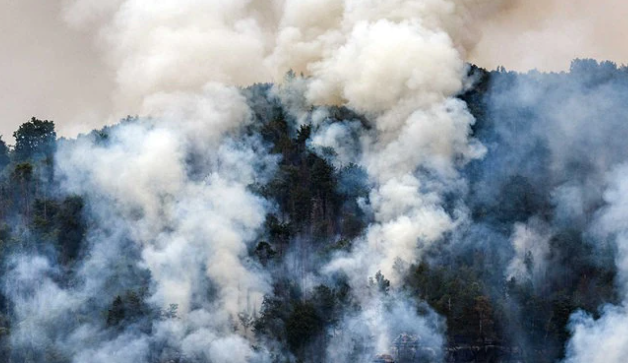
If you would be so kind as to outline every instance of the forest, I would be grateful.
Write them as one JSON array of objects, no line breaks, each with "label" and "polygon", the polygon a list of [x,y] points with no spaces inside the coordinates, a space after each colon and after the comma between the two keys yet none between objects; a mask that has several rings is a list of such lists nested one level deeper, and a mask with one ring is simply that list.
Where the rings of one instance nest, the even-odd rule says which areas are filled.
[{"label": "forest", "polygon": [[[437,211],[456,225],[432,241],[415,239],[412,248],[420,252],[418,259],[396,259],[384,270],[361,266],[368,274],[356,277],[332,266],[358,250],[378,217],[373,207],[381,196],[371,193],[376,182],[361,161],[363,138],[376,124],[347,106],[305,105],[300,87],[303,77],[290,73],[281,85],[259,84],[237,90],[249,109],[242,127],[227,130],[227,142],[193,137],[186,148],[165,136],[157,119],[130,116],[116,124],[71,139],[57,137],[54,122],[34,117],[0,143],[0,361],[62,363],[93,357],[94,361],[157,363],[222,362],[217,357],[243,354],[250,362],[569,362],[579,343],[571,338],[609,314],[619,314],[627,292],[625,262],[622,174],[628,153],[628,68],[587,59],[574,61],[567,73],[492,71],[468,65],[469,84],[456,98],[474,119],[468,134],[483,148],[483,156],[457,163],[447,180],[430,168],[417,168],[426,196],[437,195]],[[360,323],[369,310],[364,301],[375,301],[384,323]],[[384,350],[373,333],[380,326],[386,326]],[[409,154],[426,152],[419,148],[399,150]],[[171,169],[171,159],[181,160],[180,169]]]}]

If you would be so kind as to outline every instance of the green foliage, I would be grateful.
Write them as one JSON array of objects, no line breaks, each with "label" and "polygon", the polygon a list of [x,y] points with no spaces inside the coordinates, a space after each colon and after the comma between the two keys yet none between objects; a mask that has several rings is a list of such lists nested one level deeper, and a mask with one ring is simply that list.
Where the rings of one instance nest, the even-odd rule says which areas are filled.
[{"label": "green foliage", "polygon": [[289,135],[288,122],[287,124],[285,113],[280,109],[278,116],[274,118],[269,122],[263,126],[260,132],[262,137],[273,145],[273,152],[287,156],[291,155],[293,148],[293,143]]},{"label": "green foliage", "polygon": [[351,249],[353,245],[352,240],[343,238],[334,243],[328,245],[323,251],[326,254],[330,254],[339,251],[349,252]]},{"label": "green foliage", "polygon": [[54,241],[60,252],[63,262],[67,263],[73,261],[78,255],[86,231],[86,227],[82,214],[84,205],[83,198],[76,196],[71,196],[59,202],[53,199],[39,199],[35,201],[33,208],[33,226],[42,236]]},{"label": "green foliage", "polygon": [[369,277],[369,286],[376,291],[380,293],[386,294],[389,292],[390,286],[390,281],[385,278],[381,271],[378,271],[375,275],[375,277]]},{"label": "green foliage", "polygon": [[9,148],[4,141],[0,135],[0,172],[2,172],[5,167],[10,163],[10,152]]},{"label": "green foliage", "polygon": [[270,242],[269,246],[263,246],[261,247],[267,249],[267,253],[268,252],[276,250],[271,246],[276,246],[277,253],[282,256],[289,243],[290,239],[294,233],[292,225],[289,223],[284,223],[280,222],[276,215],[271,214],[267,216],[265,225],[269,236]]},{"label": "green foliage", "polygon": [[43,120],[43,121],[33,117],[30,121],[21,125],[17,131],[13,135],[16,141],[14,153],[16,160],[21,161],[32,159],[44,159],[52,156],[55,149],[56,139],[55,125],[53,121]]},{"label": "green foliage", "polygon": [[33,165],[27,162],[23,162],[16,165],[13,172],[11,176],[12,180],[18,183],[27,183],[31,181],[33,176]]},{"label": "green foliage", "polygon": [[177,312],[178,306],[172,303],[166,311],[156,311],[149,306],[146,301],[146,290],[141,290],[137,291],[133,290],[129,290],[123,295],[119,295],[115,297],[106,313],[106,325],[110,327],[123,327],[127,325],[144,323],[150,327],[150,319],[173,319],[177,317]]},{"label": "green foliage", "polygon": [[284,301],[285,298],[273,294],[264,296],[260,312],[260,315],[254,324],[254,330],[258,336],[262,336],[282,342],[285,342],[285,322],[288,316],[288,312],[287,301]]},{"label": "green foliage", "polygon": [[58,226],[58,233],[57,240],[59,245],[62,249],[64,257],[68,260],[74,260],[77,256],[86,231],[86,226],[82,215],[84,204],[82,198],[75,196],[66,198],[62,203],[57,218]]},{"label": "green foliage", "polygon": [[168,309],[165,310],[161,312],[160,317],[161,315],[162,320],[171,319],[177,319],[178,317],[178,304],[170,304],[168,308]]},{"label": "green foliage", "polygon": [[[307,148],[306,143],[311,133],[311,125],[305,125],[296,131],[295,138],[291,137],[284,111],[279,111],[277,116],[264,125],[260,131],[265,140],[273,145],[272,151],[282,156],[279,171],[271,182],[261,190],[265,197],[276,201],[285,215],[282,222],[276,217],[277,222],[270,225],[281,225],[289,227],[290,231],[282,232],[284,236],[293,235],[297,233],[307,233],[313,235],[316,240],[323,240],[342,231],[340,212],[343,200],[338,193],[338,171],[327,161],[314,153]],[[280,240],[277,250],[281,256],[285,246],[284,240]],[[275,245],[274,236],[270,236],[270,242]]]},{"label": "green foliage", "polygon": [[320,332],[323,326],[323,320],[321,316],[319,316],[314,306],[311,302],[308,301],[304,302],[298,302],[292,307],[292,311],[286,320],[286,331],[288,344],[292,351],[298,351],[304,347],[309,342]]},{"label": "green foliage", "polygon": [[121,296],[117,296],[112,303],[111,307],[108,311],[106,321],[108,326],[116,326],[123,322],[126,316],[126,310],[124,302]]},{"label": "green foliage", "polygon": [[[422,263],[412,266],[404,284],[405,289],[421,301],[425,301],[441,315],[446,318],[449,342],[482,342],[486,344],[525,344],[530,352],[535,351],[534,362],[554,362],[562,357],[564,345],[569,337],[566,327],[571,314],[581,308],[594,314],[602,303],[616,301],[612,268],[590,263],[591,246],[581,240],[580,236],[570,231],[557,232],[551,244],[552,265],[566,267],[561,271],[547,276],[542,283],[534,284],[530,281],[505,280],[500,269],[493,271],[486,269],[486,253],[474,253],[459,251],[461,257],[448,256],[449,252],[440,251],[440,261],[451,261],[451,265]],[[513,327],[521,328],[513,332]]]},{"label": "green foliage", "polygon": [[265,266],[273,259],[274,259],[277,253],[268,242],[264,241],[260,241],[257,245],[255,250],[255,254],[261,263]]},{"label": "green foliage", "polygon": [[14,204],[19,206],[19,211],[26,219],[30,219],[30,213],[32,198],[34,192],[33,169],[34,171],[33,165],[27,162],[23,162],[16,165],[11,175],[11,183],[13,191]]},{"label": "green foliage", "polygon": [[351,298],[350,289],[346,283],[341,282],[335,287],[320,285],[315,288],[309,297],[304,298],[296,286],[285,281],[274,285],[273,294],[265,295],[259,316],[253,323],[255,333],[259,336],[277,340],[288,345],[291,350],[295,355],[300,356],[308,346],[318,339],[324,338],[324,327],[337,325],[344,312],[354,309]]}]

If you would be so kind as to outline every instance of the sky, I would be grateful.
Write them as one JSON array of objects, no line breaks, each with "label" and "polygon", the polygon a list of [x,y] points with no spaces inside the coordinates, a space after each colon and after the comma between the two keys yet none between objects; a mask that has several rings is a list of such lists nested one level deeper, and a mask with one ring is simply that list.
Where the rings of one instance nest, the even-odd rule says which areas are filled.
[{"label": "sky", "polygon": [[[116,85],[114,73],[104,60],[95,40],[96,36],[84,28],[72,28],[64,22],[61,9],[64,0],[0,0],[0,132],[4,140],[12,144],[12,134],[20,124],[34,116],[55,121],[59,135],[73,136],[125,116],[124,111],[115,111],[113,96]],[[521,0],[515,5],[480,24],[481,40],[469,54],[469,61],[490,69],[500,65],[510,69],[523,71],[533,69],[544,71],[557,71],[567,69],[571,60],[576,57],[615,61],[620,64],[628,63],[628,49],[623,41],[628,38],[628,3],[622,0]]]},{"label": "sky", "polygon": [[60,134],[72,135],[96,125],[107,116],[111,108],[110,96],[114,83],[111,73],[100,57],[92,40],[92,34],[74,30],[66,26],[60,15],[61,3],[57,0],[0,0],[0,133],[5,141],[13,143],[12,133],[18,126],[33,116],[44,119],[51,119],[57,123]]},{"label": "sky", "polygon": [[509,69],[524,71],[534,69],[545,71],[556,71],[568,69],[571,60],[575,58],[592,58],[600,60],[611,60],[619,64],[628,64],[628,48],[625,41],[628,37],[628,2],[621,0],[519,0],[517,5],[501,13],[482,24],[482,38],[471,55],[470,60],[482,66],[493,69],[497,66],[502,65]]}]

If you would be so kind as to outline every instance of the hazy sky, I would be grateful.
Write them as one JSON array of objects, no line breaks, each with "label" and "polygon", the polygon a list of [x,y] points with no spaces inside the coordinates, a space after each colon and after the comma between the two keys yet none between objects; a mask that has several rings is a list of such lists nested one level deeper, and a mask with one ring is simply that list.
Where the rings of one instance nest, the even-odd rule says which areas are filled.
[{"label": "hazy sky", "polygon": [[472,55],[472,60],[485,67],[492,68],[502,65],[509,69],[526,70],[532,69],[545,70],[562,70],[568,68],[570,61],[575,58],[595,58],[601,60],[611,60],[621,64],[628,64],[628,47],[626,41],[628,37],[628,3],[624,0],[519,0],[518,6],[502,13],[483,24],[483,37]]},{"label": "hazy sky", "polygon": [[19,125],[33,116],[55,120],[61,134],[76,134],[76,128],[85,130],[109,113],[110,105],[109,99],[113,85],[112,77],[94,49],[90,35],[72,30],[66,27],[60,16],[60,0],[0,0],[0,133],[5,141],[13,142],[12,134]]},{"label": "hazy sky", "polygon": [[[73,135],[102,124],[104,119],[111,118],[112,106],[111,96],[115,87],[113,74],[104,63],[93,43],[93,35],[68,28],[60,16],[61,0],[0,0],[0,133],[6,141],[13,142],[12,133],[19,125],[33,116],[55,120],[60,134]],[[488,68],[503,65],[510,69],[524,70],[535,68],[542,70],[558,70],[567,68],[571,59],[578,57],[610,59],[619,63],[628,63],[628,48],[624,41],[628,36],[628,4],[623,0],[522,0],[520,5],[493,18],[482,26],[483,38],[470,56],[470,60]]]}]

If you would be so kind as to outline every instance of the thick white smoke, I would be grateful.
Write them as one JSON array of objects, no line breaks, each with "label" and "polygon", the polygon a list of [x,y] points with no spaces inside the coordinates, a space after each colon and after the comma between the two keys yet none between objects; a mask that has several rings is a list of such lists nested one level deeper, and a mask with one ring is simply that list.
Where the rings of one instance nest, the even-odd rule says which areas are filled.
[{"label": "thick white smoke", "polygon": [[[374,220],[351,253],[339,256],[326,267],[328,271],[343,271],[349,275],[353,287],[359,291],[363,289],[365,276],[373,276],[379,270],[396,286],[400,283],[406,266],[419,260],[422,250],[453,229],[465,212],[457,211],[453,215],[442,207],[442,193],[457,182],[456,167],[468,160],[482,155],[483,148],[469,139],[470,126],[474,122],[463,103],[451,98],[462,90],[465,69],[462,57],[451,34],[447,33],[446,25],[458,22],[454,2],[435,2],[420,3],[396,2],[392,3],[372,2],[363,8],[354,3],[346,17],[355,22],[339,50],[311,67],[312,79],[307,95],[313,103],[341,103],[369,116],[374,128],[360,135],[362,152],[354,162],[365,167],[374,186],[370,193],[368,208]],[[390,338],[386,323],[396,319],[372,320],[369,316],[379,310],[364,302],[369,307],[357,319],[373,322],[351,332],[358,335],[351,339],[360,341],[362,334],[370,335],[378,343],[374,349],[384,349]],[[415,312],[406,318],[420,326],[429,318],[419,318]],[[439,333],[435,330],[421,329],[420,335],[432,336]],[[363,299],[370,299],[369,294],[363,292]],[[332,346],[329,355],[337,354]],[[354,318],[347,317],[349,326]]]},{"label": "thick white smoke", "polygon": [[432,0],[423,2],[366,0],[276,1],[263,6],[253,1],[167,1],[157,4],[140,0],[127,0],[104,6],[92,1],[82,0],[68,3],[65,17],[75,25],[103,24],[100,34],[110,62],[117,71],[118,97],[129,107],[143,106],[142,111],[156,112],[155,95],[165,92],[197,92],[209,81],[233,84],[246,84],[280,78],[290,69],[310,76],[306,89],[307,100],[315,104],[345,104],[370,116],[374,121],[376,132],[364,135],[365,150],[360,162],[365,165],[378,187],[372,193],[373,206],[378,224],[371,228],[367,238],[367,255],[380,250],[381,260],[371,264],[375,270],[382,269],[396,281],[390,266],[399,256],[412,262],[417,258],[416,240],[434,241],[455,225],[455,220],[440,208],[439,191],[446,187],[441,180],[431,185],[415,176],[417,168],[425,168],[436,173],[438,179],[456,179],[455,164],[480,156],[484,150],[467,138],[473,119],[462,102],[450,98],[462,90],[465,71],[462,51],[472,42],[472,19],[500,5],[501,1],[470,1]]},{"label": "thick white smoke", "polygon": [[[356,154],[341,149],[340,157],[355,156],[354,162],[365,167],[375,188],[371,191],[369,209],[375,220],[350,254],[339,256],[327,266],[326,271],[343,271],[349,275],[353,287],[359,291],[365,286],[365,276],[373,276],[379,270],[397,286],[404,273],[403,267],[420,259],[421,250],[453,230],[465,212],[457,209],[453,214],[443,209],[442,194],[454,185],[458,187],[456,167],[483,154],[483,148],[468,137],[473,120],[463,102],[452,99],[462,89],[466,70],[459,46],[461,40],[449,31],[450,27],[459,30],[464,21],[460,15],[463,5],[447,1],[414,2],[400,1],[384,2],[380,1],[348,2],[344,6],[338,30],[323,32],[306,22],[292,21],[282,31],[281,42],[289,42],[291,46],[280,45],[279,49],[309,50],[308,56],[317,61],[296,69],[312,76],[306,95],[311,104],[344,104],[368,116],[373,123],[373,129],[360,134],[361,153]],[[368,334],[374,341],[385,342],[390,338],[386,323],[389,319],[373,321],[368,317],[377,311],[369,302],[364,302],[368,307],[357,320],[372,321],[360,329],[348,329],[355,334]],[[342,131],[334,124],[323,126],[312,139],[315,146],[334,146],[339,135],[351,133],[352,126]],[[415,314],[407,320],[421,323],[422,319]],[[425,329],[420,333],[429,336],[438,331]],[[339,353],[332,346],[329,353],[332,357]],[[368,300],[370,295],[362,291],[362,298]],[[349,316],[347,324],[352,325],[355,318]],[[375,349],[384,349],[386,344],[378,344]],[[329,43],[336,44],[328,54]],[[282,59],[275,54],[273,60]]]},{"label": "thick white smoke", "polygon": [[[311,64],[307,70],[312,75],[306,97],[313,103],[341,103],[369,116],[373,121],[374,131],[364,131],[361,137],[362,153],[353,161],[365,167],[375,186],[370,197],[372,210],[376,223],[370,227],[362,243],[353,254],[333,261],[329,269],[342,269],[361,279],[380,270],[395,283],[401,277],[392,269],[397,259],[415,263],[419,255],[418,242],[431,243],[456,226],[455,218],[441,207],[441,194],[456,177],[455,167],[468,160],[482,155],[483,148],[468,138],[473,120],[463,103],[451,98],[463,89],[465,66],[455,39],[447,31],[452,24],[461,25],[461,6],[447,0],[422,3],[398,2],[389,3],[374,1],[363,4],[348,2],[344,8],[340,30],[341,45],[320,61]],[[416,173],[421,168],[432,174],[430,178],[423,178]],[[314,137],[315,143],[331,131],[325,129]]]},{"label": "thick white smoke", "polygon": [[[261,303],[263,295],[269,292],[269,278],[254,264],[248,261],[248,244],[253,242],[265,218],[268,203],[251,193],[246,187],[257,182],[264,183],[277,159],[267,155],[257,139],[244,137],[238,130],[251,119],[244,99],[236,89],[213,84],[207,86],[202,94],[159,94],[148,100],[160,104],[161,117],[148,121],[129,121],[110,130],[105,139],[86,137],[63,144],[57,155],[57,170],[67,192],[84,195],[92,209],[95,231],[103,231],[90,237],[93,247],[80,272],[84,285],[69,289],[60,288],[48,277],[50,268],[44,258],[35,258],[29,266],[20,261],[14,269],[15,279],[27,289],[33,283],[35,294],[19,290],[10,292],[21,307],[15,314],[26,324],[20,324],[14,336],[16,346],[47,346],[37,337],[25,336],[37,331],[50,340],[50,331],[58,331],[56,346],[77,362],[102,361],[113,358],[118,362],[148,361],[149,342],[165,341],[184,355],[219,362],[233,361],[248,362],[258,354],[250,349],[251,344],[233,330],[239,313],[251,314]],[[150,301],[165,310],[171,304],[178,304],[179,319],[158,323],[153,339],[138,333],[110,339],[98,327],[76,323],[67,329],[56,327],[60,315],[69,314],[87,300],[94,299],[107,290],[112,274],[119,273],[116,266],[123,263],[124,241],[137,241],[143,267],[150,271],[152,283]],[[122,352],[118,351],[122,344],[130,344]],[[239,351],[239,357],[229,354],[232,350]],[[190,162],[189,157],[198,158],[199,162]]]},{"label": "thick white smoke", "polygon": [[187,0],[182,2],[169,0],[156,3],[144,0],[121,0],[104,3],[91,0],[72,0],[65,3],[64,18],[76,27],[98,27],[99,43],[116,74],[118,106],[140,111],[142,100],[153,93],[187,90],[198,91],[209,81],[240,85],[264,81],[280,81],[288,70],[313,76],[309,99],[317,102],[346,101],[349,105],[381,111],[405,98],[425,97],[440,92],[455,93],[461,81],[460,74],[463,66],[460,53],[475,43],[473,21],[509,1],[501,0],[432,0],[419,2],[404,0],[385,1],[325,0],[275,0],[262,3],[250,0],[220,1]]},{"label": "thick white smoke", "polygon": [[[405,272],[397,266],[419,261],[422,249],[440,239],[466,217],[463,206],[447,209],[443,205],[444,193],[464,188],[456,169],[471,159],[481,157],[485,149],[468,136],[474,121],[463,102],[454,98],[465,85],[464,51],[474,42],[471,20],[498,5],[502,1],[406,0],[278,0],[266,3],[247,0],[226,1],[182,0],[172,1],[122,0],[106,3],[90,0],[68,1],[64,17],[78,27],[98,26],[99,43],[116,74],[118,107],[153,116],[152,121],[127,123],[112,130],[105,140],[83,138],[62,146],[58,155],[58,172],[64,179],[64,190],[87,196],[103,236],[94,236],[92,257],[84,265],[85,286],[52,295],[70,294],[61,311],[71,311],[74,299],[89,298],[107,283],[99,271],[115,264],[122,239],[137,241],[142,264],[150,273],[154,285],[149,299],[158,306],[179,305],[182,319],[160,323],[153,338],[139,334],[88,344],[87,336],[100,334],[97,327],[79,325],[75,332],[59,339],[85,349],[71,352],[75,362],[116,357],[116,361],[143,361],[149,353],[147,338],[163,341],[190,356],[217,362],[254,360],[260,353],[253,351],[243,332],[233,333],[233,321],[239,312],[250,312],[259,307],[263,294],[269,292],[269,278],[247,259],[247,248],[263,223],[268,204],[247,190],[248,184],[263,182],[276,160],[266,154],[258,141],[239,132],[249,119],[249,112],[242,96],[232,86],[279,79],[290,69],[307,76],[303,86],[307,104],[343,104],[369,117],[372,129],[359,131],[361,153],[348,153],[344,161],[364,165],[373,185],[367,208],[375,220],[351,253],[335,258],[325,270],[346,272],[357,294],[368,306],[359,319],[364,319],[380,350],[390,341],[390,321],[413,321],[427,326],[433,317],[423,318],[404,303],[381,310],[364,290],[366,279],[381,270],[396,286]],[[37,296],[24,300],[24,320],[38,304]],[[435,324],[416,333],[437,334],[442,327]],[[132,343],[124,356],[116,352],[125,339]],[[439,346],[443,340],[431,337],[430,342]],[[215,296],[207,297],[207,291],[215,291]]]},{"label": "thick white smoke", "polygon": [[543,275],[547,267],[547,261],[550,251],[550,247],[549,243],[551,236],[549,227],[539,220],[534,218],[526,224],[518,223],[514,225],[514,232],[511,238],[512,244],[515,251],[515,255],[507,268],[506,277],[509,280],[513,278],[518,282],[535,281],[544,279]]}]

